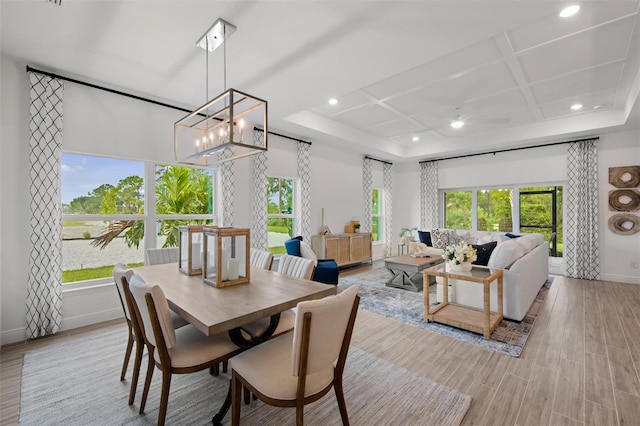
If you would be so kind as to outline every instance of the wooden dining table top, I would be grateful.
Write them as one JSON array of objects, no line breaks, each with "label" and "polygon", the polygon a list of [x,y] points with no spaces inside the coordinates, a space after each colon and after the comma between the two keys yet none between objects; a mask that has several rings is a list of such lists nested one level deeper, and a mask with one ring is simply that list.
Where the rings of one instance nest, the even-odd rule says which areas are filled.
[{"label": "wooden dining table top", "polygon": [[253,321],[271,316],[295,307],[301,301],[317,299],[337,294],[337,286],[292,277],[273,271],[251,267],[250,282],[222,288],[218,288],[204,283],[201,275],[190,276],[179,272],[177,263],[162,264],[133,268],[134,272],[142,277],[148,285],[158,285],[163,291],[171,308],[207,336],[230,330]]}]

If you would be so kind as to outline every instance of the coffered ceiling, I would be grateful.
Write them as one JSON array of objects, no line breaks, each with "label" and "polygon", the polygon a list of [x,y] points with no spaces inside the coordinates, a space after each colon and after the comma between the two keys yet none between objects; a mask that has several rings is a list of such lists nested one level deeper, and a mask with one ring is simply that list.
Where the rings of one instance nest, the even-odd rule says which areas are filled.
[{"label": "coffered ceiling", "polygon": [[[219,50],[208,56],[194,44],[218,16],[238,26],[227,45],[227,84],[232,87],[269,100],[271,128],[281,133],[395,161],[416,160],[564,140],[622,129],[639,129],[640,55],[639,1],[580,1],[580,12],[563,20],[558,14],[568,1],[299,1],[295,2],[85,1],[63,0],[60,7],[44,0],[24,1],[1,0],[1,54],[25,64],[192,108],[205,103],[206,61],[209,65],[209,94],[223,91],[224,54]],[[460,130],[449,126],[455,116],[466,123]],[[337,106],[327,103],[332,96],[338,100]],[[571,110],[573,104],[582,104],[581,110]]]}]

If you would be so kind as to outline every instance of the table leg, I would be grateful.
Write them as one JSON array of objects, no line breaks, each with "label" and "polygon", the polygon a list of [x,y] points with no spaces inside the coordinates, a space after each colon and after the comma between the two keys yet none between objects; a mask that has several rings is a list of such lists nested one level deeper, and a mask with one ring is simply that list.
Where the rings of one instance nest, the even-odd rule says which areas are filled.
[{"label": "table leg", "polygon": [[484,316],[484,333],[483,335],[485,339],[489,340],[491,335],[490,326],[490,313],[491,315],[490,306],[490,282],[484,284],[484,294],[483,296],[484,308],[483,312]]},{"label": "table leg", "polygon": [[232,398],[232,380],[229,380],[229,386],[227,395],[219,411],[213,416],[212,421],[213,426],[222,426],[222,421],[226,415],[228,411],[231,406]]}]

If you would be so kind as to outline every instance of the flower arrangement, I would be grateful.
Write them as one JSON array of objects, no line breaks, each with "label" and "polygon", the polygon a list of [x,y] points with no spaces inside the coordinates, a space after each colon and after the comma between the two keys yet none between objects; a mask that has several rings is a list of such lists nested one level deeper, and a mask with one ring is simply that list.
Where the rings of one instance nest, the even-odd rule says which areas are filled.
[{"label": "flower arrangement", "polygon": [[452,264],[459,265],[466,262],[471,262],[477,260],[477,255],[476,250],[473,246],[466,244],[463,240],[453,245],[449,245],[444,249],[444,253],[442,254],[442,258],[452,263]]}]

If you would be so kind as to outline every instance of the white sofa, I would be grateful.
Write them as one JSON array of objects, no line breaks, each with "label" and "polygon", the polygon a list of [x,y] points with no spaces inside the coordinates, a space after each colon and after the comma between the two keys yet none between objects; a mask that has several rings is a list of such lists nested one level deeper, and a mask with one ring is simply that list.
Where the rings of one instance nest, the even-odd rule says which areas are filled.
[{"label": "white sofa", "polygon": [[[508,238],[504,232],[473,231],[465,230],[445,230],[457,240],[462,239],[471,244],[484,244],[495,240],[498,244],[492,253],[487,266],[491,268],[503,269],[503,307],[504,317],[518,321],[523,319],[549,275],[548,258],[548,243],[542,234],[523,234],[518,238]],[[481,309],[483,305],[483,287],[475,283],[458,280],[449,280],[450,287],[449,292],[450,301],[464,305]],[[497,311],[497,282],[493,282],[491,293],[491,307],[492,311]],[[438,301],[442,302],[442,279],[438,277]],[[431,254],[442,254],[443,250],[438,248],[428,247],[427,252]]]}]

